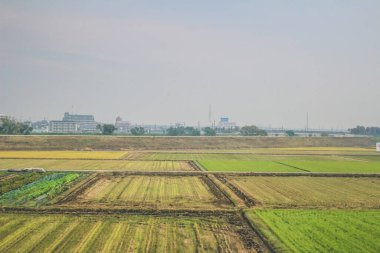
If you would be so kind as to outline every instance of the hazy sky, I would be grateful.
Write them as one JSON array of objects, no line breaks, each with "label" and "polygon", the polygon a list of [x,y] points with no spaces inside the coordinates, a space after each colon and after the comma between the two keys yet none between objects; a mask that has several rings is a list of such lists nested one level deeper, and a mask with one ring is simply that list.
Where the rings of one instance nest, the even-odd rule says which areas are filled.
[{"label": "hazy sky", "polygon": [[306,112],[309,112],[310,127],[345,128],[359,124],[380,126],[380,0],[306,1],[136,1],[98,1],[94,0],[36,1],[0,0],[0,113],[12,115],[20,119],[60,119],[65,111],[94,114],[97,121],[112,122],[118,115],[135,123],[168,123],[183,122],[194,125],[208,123],[208,108],[211,103],[214,120],[225,115],[240,124],[255,124],[276,127],[305,127]]}]

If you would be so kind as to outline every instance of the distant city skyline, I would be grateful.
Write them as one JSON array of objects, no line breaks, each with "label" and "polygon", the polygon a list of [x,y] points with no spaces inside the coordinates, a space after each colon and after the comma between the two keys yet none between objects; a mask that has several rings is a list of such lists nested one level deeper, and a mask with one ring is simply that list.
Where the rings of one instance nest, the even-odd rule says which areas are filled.
[{"label": "distant city skyline", "polygon": [[306,113],[309,112],[309,127],[347,129],[357,125],[380,126],[378,98],[380,93],[380,14],[380,1],[209,1],[180,2],[176,1],[72,1],[7,1],[0,1],[0,112],[24,120],[60,120],[64,112],[95,115],[96,121],[114,123],[117,116],[137,124],[172,124],[183,121],[188,125],[207,125],[209,121],[209,107],[211,103],[213,117],[217,122],[221,116],[229,116],[236,124],[292,128],[306,128]]}]

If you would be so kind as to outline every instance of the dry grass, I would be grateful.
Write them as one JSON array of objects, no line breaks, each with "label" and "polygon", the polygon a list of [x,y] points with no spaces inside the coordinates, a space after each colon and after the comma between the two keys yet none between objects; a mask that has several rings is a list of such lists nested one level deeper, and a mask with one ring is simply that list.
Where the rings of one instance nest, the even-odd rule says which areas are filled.
[{"label": "dry grass", "polygon": [[380,208],[380,178],[339,178],[307,177],[267,177],[253,176],[249,177],[235,176],[230,176],[230,181],[241,189],[249,196],[258,201],[261,205],[275,207],[308,207],[312,208],[319,207],[324,208],[328,207],[349,208]]},{"label": "dry grass", "polygon": [[92,207],[99,207],[146,208],[177,209],[211,209],[217,207],[228,207],[226,203],[218,199],[210,190],[208,186],[201,177],[193,176],[128,176],[124,177],[102,177],[94,184],[88,188],[73,201],[68,203],[69,206]]},{"label": "dry grass", "polygon": [[256,252],[252,249],[247,249],[239,235],[234,227],[221,218],[179,218],[144,216],[93,216],[49,215],[0,214],[0,252],[170,252]]},{"label": "dry grass", "polygon": [[316,147],[373,147],[375,144],[375,140],[363,137],[320,137],[304,138],[298,137],[294,138],[280,137],[129,137],[107,136],[0,136],[0,150],[86,150],[90,149],[97,150],[131,150],[135,149],[148,150],[169,150],[210,149],[249,149],[253,148]]}]

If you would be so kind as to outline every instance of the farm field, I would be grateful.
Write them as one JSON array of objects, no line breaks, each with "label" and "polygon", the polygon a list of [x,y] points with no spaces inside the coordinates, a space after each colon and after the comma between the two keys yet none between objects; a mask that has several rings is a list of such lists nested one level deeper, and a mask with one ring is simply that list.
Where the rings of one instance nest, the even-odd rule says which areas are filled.
[{"label": "farm field", "polygon": [[169,151],[171,150],[163,151],[129,151],[122,157],[125,159],[159,160],[188,160],[211,159],[250,159],[258,155],[286,155],[295,156],[299,155],[322,156],[334,156],[332,155],[341,156],[355,156],[380,157],[374,150],[373,148],[359,148],[337,147],[304,147],[300,148],[268,148],[246,149],[224,150],[217,150],[213,149],[203,150],[181,150]]},{"label": "farm field", "polygon": [[212,137],[156,137],[144,136],[140,137],[120,136],[0,136],[0,150],[90,150],[113,150],[117,151],[124,150],[205,150],[229,150],[277,148],[294,148],[305,147],[312,148],[316,147],[331,148],[339,147],[350,148],[366,148],[375,147],[376,140],[371,138],[363,137],[314,137],[308,138],[266,137],[262,138],[258,137],[220,137],[216,136]]},{"label": "farm field", "polygon": [[92,216],[52,215],[0,214],[0,252],[257,252],[252,248],[248,248],[237,232],[237,228],[222,218],[199,218],[193,217],[189,218],[183,217],[176,218],[147,216]]},{"label": "farm field", "polygon": [[187,162],[173,161],[137,161],[115,160],[84,160],[44,159],[0,159],[0,169],[22,168],[35,167],[41,167],[50,170],[99,170],[122,171],[187,171],[194,170]]},{"label": "farm field", "polygon": [[198,160],[198,162],[205,170],[212,171],[233,171],[254,172],[303,172],[302,170],[289,166],[271,161],[253,160]]},{"label": "farm field", "polygon": [[48,174],[36,173],[12,173],[4,172],[0,174],[0,195],[11,190],[15,189],[24,185],[32,182]]},{"label": "farm field", "polygon": [[81,176],[79,173],[54,173],[45,175],[39,179],[30,183],[22,185],[12,190],[6,192],[0,195],[0,206],[7,207],[30,206],[39,206],[46,203],[65,190],[72,183]]},{"label": "farm field", "polygon": [[228,199],[215,189],[212,188],[212,184],[207,177],[201,176],[107,176],[99,177],[99,179],[89,187],[84,189],[77,189],[82,193],[78,195],[74,193],[75,198],[68,203],[62,204],[67,206],[96,207],[98,208],[103,207],[144,208],[184,209],[211,209],[219,207],[222,208],[229,207]]},{"label": "farm field", "polygon": [[338,156],[309,156],[269,155],[242,156],[238,157],[235,155],[234,159],[217,159],[197,160],[200,165],[206,170],[213,171],[242,171],[265,172],[306,172],[337,173],[380,173],[380,162],[370,156],[370,158],[364,157],[358,157],[352,156],[348,157]]},{"label": "farm field", "polygon": [[123,151],[0,151],[0,158],[40,158],[63,159],[118,159],[127,154]]},{"label": "farm field", "polygon": [[[288,138],[244,138],[234,139],[235,144],[225,149],[210,146],[216,139],[198,146],[183,146],[187,141],[195,143],[210,140],[201,138],[110,138],[124,146],[121,140],[143,148],[122,150],[111,144],[109,137],[81,139],[101,142],[86,143],[85,147],[104,145],[116,151],[52,151],[46,150],[36,151],[0,151],[0,189],[0,252],[254,252],[258,247],[264,252],[268,251],[255,231],[259,231],[277,252],[362,252],[378,252],[379,246],[375,239],[379,237],[378,223],[380,206],[380,177],[367,173],[380,173],[380,157],[372,148],[358,147],[293,147],[294,143],[288,147],[264,148],[266,142],[280,143],[284,140],[293,141]],[[41,167],[47,169],[46,173],[6,172],[11,168],[24,168]],[[305,176],[273,175],[262,176],[239,172],[305,173]],[[344,173],[338,177],[330,175],[307,175],[311,172]],[[65,142],[66,148],[77,140],[58,137],[57,140]],[[230,145],[225,138],[219,138],[223,145]],[[242,214],[252,219],[252,228]],[[195,172],[197,163],[204,171]],[[258,148],[247,145],[257,142]],[[297,138],[296,143],[309,140]],[[162,147],[156,147],[161,142],[166,144]],[[354,238],[350,243],[348,237]],[[362,174],[358,176],[349,173]]]},{"label": "farm field", "polygon": [[327,161],[323,159],[317,158],[312,160],[302,159],[282,159],[280,163],[285,164],[307,171],[314,172],[319,172],[323,173],[327,172],[338,173],[380,173],[380,161],[371,161],[361,160],[350,157],[344,160],[343,159]]},{"label": "farm field", "polygon": [[261,210],[257,210],[248,212],[247,216],[251,219],[254,226],[258,228],[271,244],[278,252],[359,252],[373,252],[375,253],[380,251],[380,225],[379,227],[380,214],[380,210],[300,210],[274,209]]},{"label": "farm field", "polygon": [[356,178],[334,177],[300,177],[250,176],[228,176],[229,181],[236,186],[262,206],[279,207],[294,207],[327,208],[331,207],[344,208],[380,208],[380,178]]}]

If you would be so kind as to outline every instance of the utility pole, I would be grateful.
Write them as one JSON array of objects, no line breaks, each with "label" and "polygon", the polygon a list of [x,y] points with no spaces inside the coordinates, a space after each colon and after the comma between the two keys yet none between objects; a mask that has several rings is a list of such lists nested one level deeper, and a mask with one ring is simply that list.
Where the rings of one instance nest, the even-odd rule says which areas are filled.
[{"label": "utility pole", "polygon": [[208,116],[209,118],[209,125],[212,126],[212,107],[210,103],[209,105],[209,112]]},{"label": "utility pole", "polygon": [[309,126],[309,122],[308,111],[306,114],[306,134],[308,134]]}]

